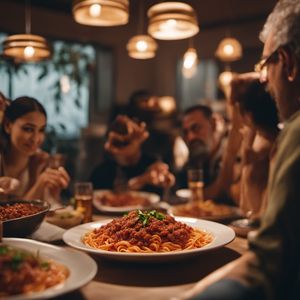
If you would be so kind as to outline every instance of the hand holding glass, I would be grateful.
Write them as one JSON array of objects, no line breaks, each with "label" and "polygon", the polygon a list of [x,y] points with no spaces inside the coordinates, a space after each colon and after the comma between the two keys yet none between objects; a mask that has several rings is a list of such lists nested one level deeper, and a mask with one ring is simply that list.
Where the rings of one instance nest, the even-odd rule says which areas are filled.
[{"label": "hand holding glass", "polygon": [[76,210],[80,211],[83,215],[83,223],[91,222],[92,220],[92,205],[93,191],[93,187],[91,182],[78,182],[76,183],[75,184],[75,204]]}]

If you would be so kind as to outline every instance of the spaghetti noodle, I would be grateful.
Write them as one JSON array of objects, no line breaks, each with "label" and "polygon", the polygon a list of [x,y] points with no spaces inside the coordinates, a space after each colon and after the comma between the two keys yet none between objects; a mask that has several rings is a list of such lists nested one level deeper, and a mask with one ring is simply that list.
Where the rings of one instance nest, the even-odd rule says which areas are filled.
[{"label": "spaghetti noodle", "polygon": [[51,260],[41,259],[38,254],[34,255],[30,252],[3,244],[0,247],[0,298],[17,294],[26,294],[41,291],[64,282],[69,275],[69,271],[66,267]]},{"label": "spaghetti noodle", "polygon": [[83,238],[83,242],[87,245],[94,248],[103,250],[119,252],[133,252],[137,253],[166,252],[200,248],[211,242],[213,238],[211,234],[201,230],[193,228],[183,223],[176,221],[172,216],[159,213],[152,211],[149,213],[144,213],[140,211],[132,211],[127,215],[113,220],[109,223],[86,234]]}]

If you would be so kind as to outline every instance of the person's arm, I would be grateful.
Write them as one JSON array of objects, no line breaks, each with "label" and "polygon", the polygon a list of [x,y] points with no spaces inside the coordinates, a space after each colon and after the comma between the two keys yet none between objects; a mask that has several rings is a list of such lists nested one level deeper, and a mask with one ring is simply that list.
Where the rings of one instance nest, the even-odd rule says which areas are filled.
[{"label": "person's arm", "polygon": [[226,300],[250,300],[254,299],[258,300],[265,299],[264,293],[261,287],[252,283],[254,282],[251,273],[251,268],[258,264],[257,258],[254,252],[248,251],[239,258],[229,263],[213,272],[198,282],[193,288],[182,294],[171,298],[171,300],[184,300],[188,299],[199,300],[209,300],[213,299]]},{"label": "person's arm", "polygon": [[217,178],[213,183],[204,188],[205,199],[215,199],[223,195],[230,195],[230,188],[234,181],[234,167],[236,162],[237,156],[241,143],[242,137],[240,131],[240,125],[239,114],[237,105],[235,105],[232,123],[232,127],[229,133],[227,144],[222,157],[221,167],[220,172]]}]

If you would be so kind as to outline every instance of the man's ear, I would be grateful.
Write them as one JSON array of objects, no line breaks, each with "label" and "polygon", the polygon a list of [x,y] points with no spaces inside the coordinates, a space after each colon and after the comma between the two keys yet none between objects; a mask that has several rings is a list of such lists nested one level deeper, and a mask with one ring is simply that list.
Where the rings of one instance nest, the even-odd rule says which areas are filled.
[{"label": "man's ear", "polygon": [[284,63],[285,68],[283,69],[285,70],[288,81],[293,82],[297,76],[298,72],[299,72],[299,68],[296,57],[295,56],[289,48],[283,48],[279,50],[281,52],[279,52],[282,56]]}]

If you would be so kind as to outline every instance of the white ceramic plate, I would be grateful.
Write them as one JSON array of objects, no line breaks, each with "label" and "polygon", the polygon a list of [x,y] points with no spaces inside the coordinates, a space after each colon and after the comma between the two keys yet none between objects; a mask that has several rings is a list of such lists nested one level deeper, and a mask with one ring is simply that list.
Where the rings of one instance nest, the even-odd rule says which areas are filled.
[{"label": "white ceramic plate", "polygon": [[90,253],[99,255],[107,258],[128,261],[164,261],[188,257],[198,255],[203,252],[212,250],[223,246],[231,242],[235,237],[235,232],[229,227],[219,223],[191,218],[180,217],[176,217],[175,220],[185,223],[190,226],[204,230],[212,234],[214,238],[211,243],[201,248],[189,250],[176,251],[161,253],[127,253],[106,251],[93,248],[86,245],[82,242],[82,238],[86,233],[111,221],[111,219],[109,220],[98,221],[84,224],[74,227],[65,232],[62,239],[69,245],[73,247]]},{"label": "white ceramic plate", "polygon": [[95,261],[86,254],[72,249],[67,249],[43,243],[28,239],[14,238],[4,238],[3,243],[35,253],[39,251],[42,258],[51,259],[66,266],[70,272],[69,276],[64,283],[45,290],[41,292],[32,293],[27,295],[17,295],[4,298],[7,300],[17,300],[46,299],[61,295],[79,288],[81,287],[93,279],[97,272],[97,265]]},{"label": "white ceramic plate", "polygon": [[[100,200],[103,195],[108,192],[112,192],[109,190],[96,190],[94,191],[93,204],[94,206],[101,211],[106,212],[118,213],[122,213],[137,209],[142,209],[147,208],[145,206],[141,205],[121,206],[113,206],[103,205]],[[149,201],[149,206],[153,205],[159,202],[160,198],[157,194],[153,193],[134,191],[130,191],[130,194],[135,195],[139,197],[147,198]]]}]

